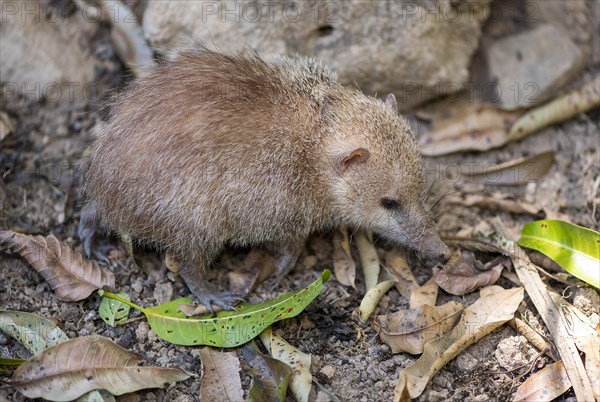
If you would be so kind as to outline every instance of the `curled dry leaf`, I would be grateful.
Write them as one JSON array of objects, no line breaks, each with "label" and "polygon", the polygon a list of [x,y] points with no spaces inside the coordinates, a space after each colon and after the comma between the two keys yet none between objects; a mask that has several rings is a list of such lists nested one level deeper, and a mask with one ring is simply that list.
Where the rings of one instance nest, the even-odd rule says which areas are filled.
[{"label": "curled dry leaf", "polygon": [[202,375],[200,391],[200,399],[203,401],[243,401],[243,390],[240,377],[240,362],[235,352],[223,352],[210,348],[205,347],[200,349],[200,355],[202,363]]},{"label": "curled dry leaf", "polygon": [[510,161],[498,164],[490,164],[481,170],[470,173],[467,179],[471,181],[475,181],[493,185],[515,185],[538,181],[549,171],[553,164],[555,155],[554,151],[548,151],[531,156],[520,158]]},{"label": "curled dry leaf", "polygon": [[46,237],[26,235],[10,231],[0,231],[0,249],[7,252],[15,252],[28,261],[46,280],[59,299],[67,301],[75,301],[85,299],[95,290],[99,288],[115,288],[115,277],[111,272],[100,267],[95,263],[85,258],[81,253],[74,251],[68,246],[60,242],[52,234]]},{"label": "curled dry leaf", "polygon": [[260,338],[266,349],[270,352],[272,357],[286,364],[292,368],[292,373],[289,385],[290,390],[297,402],[308,402],[312,386],[311,363],[311,356],[303,352],[291,345],[282,338],[274,334],[270,327],[261,333]]},{"label": "curled dry leaf", "polygon": [[117,345],[106,338],[95,336],[86,336],[66,341],[40,352],[20,366],[13,375],[9,383],[29,398],[42,398],[54,401],[70,401],[93,389],[106,389],[115,396],[147,388],[162,388],[166,383],[185,380],[192,375],[178,368],[163,368],[144,366],[137,366],[138,356]]},{"label": "curled dry leaf", "polygon": [[423,354],[414,364],[404,369],[400,373],[398,382],[394,392],[394,401],[400,401],[402,397],[408,394],[413,399],[421,395],[429,380],[447,363],[455,357],[468,346],[475,343],[499,326],[513,318],[514,313],[523,299],[523,288],[514,288],[496,292],[481,298],[472,305],[465,309],[459,322],[448,334],[425,344]]},{"label": "curled dry leaf", "polygon": [[376,250],[369,238],[372,236],[362,231],[357,231],[354,236],[360,257],[362,267],[364,272],[366,289],[367,292],[377,285],[380,269],[380,261]]},{"label": "curled dry leaf", "polygon": [[419,287],[418,283],[411,270],[405,257],[405,254],[403,250],[399,248],[394,248],[387,253],[385,257],[386,264],[386,268],[390,274],[396,279],[396,288],[403,297],[409,299],[413,290]]},{"label": "curled dry leaf", "polygon": [[488,105],[474,105],[461,111],[454,117],[444,121],[436,122],[434,128],[419,138],[419,144],[422,154],[428,156],[435,156],[448,154],[460,151],[484,151],[504,145],[507,141],[509,128],[522,112],[512,112],[504,111]]},{"label": "curled dry leaf", "polygon": [[380,283],[368,291],[362,300],[359,307],[360,317],[362,321],[367,321],[377,306],[382,297],[387,293],[396,282],[392,280],[388,280]]},{"label": "curled dry leaf", "polygon": [[425,305],[435,306],[438,294],[439,288],[437,284],[432,278],[422,286],[416,289],[412,292],[410,296],[409,307],[412,309]]},{"label": "curled dry leaf", "polygon": [[422,353],[424,345],[428,342],[441,337],[450,331],[460,318],[463,310],[462,304],[453,301],[441,306],[422,305],[418,307],[400,311],[382,316],[378,316],[375,325],[383,342],[389,345],[393,353],[397,353],[404,352],[414,354]]},{"label": "curled dry leaf", "polygon": [[525,337],[534,347],[543,352],[549,357],[554,360],[556,360],[556,356],[554,354],[552,350],[552,345],[545,340],[542,336],[527,323],[520,319],[515,317],[507,323],[519,334]]},{"label": "curled dry leaf", "polygon": [[480,287],[490,285],[495,283],[499,277],[503,268],[509,266],[511,260],[506,257],[500,256],[485,264],[477,260],[472,252],[467,250],[463,250],[457,259],[457,253],[441,268],[434,267],[433,272],[433,278],[438,285],[448,293],[456,295],[463,295],[473,291]]},{"label": "curled dry leaf", "polygon": [[562,361],[558,361],[548,365],[541,370],[530,377],[518,388],[513,397],[513,402],[538,402],[551,401],[557,398],[568,390],[571,386],[566,370]]},{"label": "curled dry leaf", "polygon": [[528,112],[519,118],[512,126],[508,135],[508,140],[513,141],[521,139],[545,127],[561,122],[566,121],[599,105],[600,105],[600,75],[596,77],[578,89],[546,104],[536,108]]},{"label": "curled dry leaf", "polygon": [[241,350],[244,358],[250,367],[249,373],[253,378],[252,384],[247,401],[251,402],[268,401],[285,401],[285,397],[292,372],[291,368],[286,364],[278,360],[265,355],[260,352],[254,342],[249,342],[244,345]]},{"label": "curled dry leaf", "polygon": [[341,227],[333,233],[333,265],[336,278],[342,285],[355,287],[356,267],[353,259],[351,253],[348,230],[348,227]]}]

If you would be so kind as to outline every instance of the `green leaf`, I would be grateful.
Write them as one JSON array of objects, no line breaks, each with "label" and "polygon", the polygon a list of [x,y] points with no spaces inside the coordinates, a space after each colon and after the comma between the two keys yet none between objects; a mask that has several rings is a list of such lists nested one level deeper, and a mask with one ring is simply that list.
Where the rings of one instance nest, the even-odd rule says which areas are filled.
[{"label": "green leaf", "polygon": [[8,372],[13,371],[26,361],[25,359],[11,358],[6,358],[0,357],[0,372]]},{"label": "green leaf", "polygon": [[[131,307],[117,300],[103,297],[100,304],[98,311],[101,318],[105,323],[113,327],[122,324],[127,320],[129,313]],[[126,293],[120,292],[115,294],[116,295],[130,302],[130,296]]]},{"label": "green leaf", "polygon": [[33,354],[39,353],[47,348],[68,340],[68,338],[64,332],[52,322],[44,318],[31,313],[16,311],[12,311],[0,310],[0,329],[18,341]]},{"label": "green leaf", "polygon": [[583,227],[559,220],[542,220],[529,223],[524,226],[518,245],[538,251],[555,261],[569,273],[595,287],[600,289],[600,233]]},{"label": "green leaf", "polygon": [[220,311],[215,316],[199,318],[188,317],[179,309],[179,305],[192,302],[190,297],[182,298],[154,307],[144,308],[108,292],[99,291],[100,295],[117,300],[139,310],[146,315],[149,324],[158,337],[173,344],[184,345],[206,345],[218,347],[235,347],[245,343],[254,338],[274,322],[296,316],[319,294],[324,284],[329,278],[331,273],[326,269],[318,279],[306,288],[286,293],[272,300],[256,305],[245,303],[240,304],[237,311]]}]

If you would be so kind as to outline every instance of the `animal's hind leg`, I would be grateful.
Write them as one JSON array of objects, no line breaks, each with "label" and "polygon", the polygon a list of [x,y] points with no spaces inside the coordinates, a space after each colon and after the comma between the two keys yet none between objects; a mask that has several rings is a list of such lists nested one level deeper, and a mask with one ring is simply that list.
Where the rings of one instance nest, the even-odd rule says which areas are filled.
[{"label": "animal's hind leg", "polygon": [[100,241],[97,237],[99,230],[99,222],[96,205],[92,204],[88,204],[81,212],[78,230],[78,235],[83,246],[84,252],[87,257],[93,257],[106,263],[109,263],[107,256],[108,252],[115,247],[107,240]]},{"label": "animal's hind leg", "polygon": [[277,283],[294,268],[298,258],[304,246],[305,242],[304,240],[299,240],[283,244],[266,244],[266,249],[278,258],[275,264],[275,271]]}]

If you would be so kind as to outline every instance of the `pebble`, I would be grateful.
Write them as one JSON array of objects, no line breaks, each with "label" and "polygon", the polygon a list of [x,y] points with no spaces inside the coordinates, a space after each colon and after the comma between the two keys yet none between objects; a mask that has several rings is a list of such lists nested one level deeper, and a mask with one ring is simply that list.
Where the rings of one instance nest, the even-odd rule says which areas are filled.
[{"label": "pebble", "polygon": [[329,365],[326,365],[321,368],[320,373],[330,380],[335,376],[335,369],[333,366]]},{"label": "pebble", "polygon": [[585,65],[584,55],[578,47],[559,29],[547,24],[540,24],[534,29],[506,37],[493,43],[484,50],[486,54],[489,68],[490,82],[497,82],[496,90],[497,95],[489,94],[487,101],[500,103],[507,108],[531,107],[555,96],[559,89],[578,75],[583,69]]},{"label": "pebble", "polygon": [[136,341],[139,343],[145,343],[148,337],[149,329],[149,325],[145,322],[141,322],[138,326],[135,332],[136,337]]}]

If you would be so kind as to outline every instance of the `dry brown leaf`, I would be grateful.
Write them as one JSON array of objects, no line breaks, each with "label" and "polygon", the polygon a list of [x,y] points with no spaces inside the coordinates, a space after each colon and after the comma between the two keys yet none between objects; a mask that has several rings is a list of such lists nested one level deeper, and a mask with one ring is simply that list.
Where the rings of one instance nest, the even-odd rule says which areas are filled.
[{"label": "dry brown leaf", "polygon": [[513,402],[540,402],[551,401],[557,398],[571,388],[571,384],[567,375],[564,365],[562,361],[558,361],[548,365],[541,370],[530,377],[518,388],[513,397]]},{"label": "dry brown leaf", "polygon": [[439,287],[432,277],[428,282],[413,291],[410,296],[409,307],[410,309],[414,309],[419,307],[425,305],[435,306],[438,294]]},{"label": "dry brown leaf", "polygon": [[490,285],[495,283],[499,277],[504,267],[508,266],[510,260],[506,257],[500,256],[489,262],[484,264],[477,260],[472,252],[467,250],[462,250],[458,259],[454,256],[441,268],[433,267],[433,278],[438,285],[448,293],[456,295],[463,295],[473,291],[481,287]]},{"label": "dry brown leaf", "polygon": [[231,291],[237,292],[243,295],[247,295],[274,272],[276,263],[274,256],[262,249],[255,248],[250,251],[239,268],[229,273],[228,278]]},{"label": "dry brown leaf", "polygon": [[430,341],[439,338],[449,332],[460,318],[463,308],[462,304],[453,301],[441,306],[422,305],[416,308],[400,311],[386,315],[378,316],[374,324],[383,342],[389,345],[393,353],[407,352],[413,354],[421,353],[425,344]]},{"label": "dry brown leaf", "polygon": [[470,173],[467,179],[471,181],[476,181],[493,185],[514,185],[537,181],[549,171],[553,164],[555,155],[554,151],[549,151],[531,156],[520,158],[510,161],[498,164],[491,164],[482,170]]},{"label": "dry brown leaf", "polygon": [[385,259],[386,263],[386,269],[396,281],[395,285],[400,294],[407,299],[409,299],[413,290],[419,287],[418,283],[409,266],[405,257],[405,252],[399,248],[395,248],[386,253]]},{"label": "dry brown leaf", "polygon": [[[565,316],[552,299],[538,273],[536,268],[529,260],[523,249],[513,243],[509,243],[505,246],[513,251],[513,262],[516,272],[528,295],[542,318],[552,337],[556,347],[565,367],[575,393],[579,400],[594,400],[594,391],[578,352],[571,334],[569,332]],[[500,234],[506,233],[501,222],[495,222],[495,226]]]},{"label": "dry brown leaf", "polygon": [[162,388],[166,383],[185,380],[192,375],[178,368],[162,368],[136,365],[141,356],[126,350],[106,338],[94,335],[68,340],[38,353],[19,367],[12,376],[10,384],[29,398],[42,398],[54,401],[70,401],[92,390],[105,389],[115,396],[147,388]]},{"label": "dry brown leaf", "polygon": [[240,362],[235,352],[221,352],[211,348],[205,347],[200,349],[200,355],[202,363],[202,377],[200,391],[200,399],[203,401],[229,401],[233,402],[242,401],[244,392],[241,384],[240,373]]},{"label": "dry brown leaf", "polygon": [[422,154],[428,156],[437,156],[462,151],[484,151],[504,145],[507,141],[509,128],[522,112],[518,111],[514,112],[504,111],[488,105],[474,105],[470,108],[462,110],[454,117],[445,121],[435,123],[435,128],[419,138],[419,143]]},{"label": "dry brown leaf", "polygon": [[101,288],[113,289],[115,285],[115,278],[112,272],[100,267],[95,263],[85,258],[81,253],[74,251],[68,246],[60,242],[52,234],[46,237],[26,235],[10,231],[0,231],[0,250],[17,253],[29,262],[46,280],[59,299],[67,301],[75,301],[85,299],[95,290]]},{"label": "dry brown leaf", "polygon": [[369,239],[370,235],[362,231],[358,231],[354,235],[361,262],[362,268],[364,273],[366,289],[367,292],[377,285],[380,269],[380,264],[378,255],[376,250],[372,243]]},{"label": "dry brown leaf", "polygon": [[416,398],[422,393],[430,379],[447,363],[455,357],[468,346],[477,342],[483,337],[504,323],[513,318],[514,313],[523,299],[523,288],[514,288],[495,292],[478,300],[463,312],[460,322],[446,335],[425,344],[422,356],[412,365],[404,369],[400,373],[398,382],[394,392],[394,401],[399,401],[406,388],[411,398]]},{"label": "dry brown leaf", "polygon": [[600,105],[600,76],[596,76],[592,80],[576,90],[548,103],[534,109],[521,116],[513,125],[510,130],[508,136],[509,141],[513,141],[521,139],[547,126],[568,120],[599,105]]},{"label": "dry brown leaf", "polygon": [[465,199],[455,198],[446,201],[450,204],[456,204],[469,207],[472,206],[493,210],[498,210],[518,214],[528,214],[536,216],[540,215],[543,216],[543,212],[539,208],[532,204],[523,201],[508,199],[508,195],[498,194],[494,194],[491,197],[477,194],[468,194]]},{"label": "dry brown leaf", "polygon": [[355,288],[356,266],[351,254],[350,244],[349,240],[348,229],[347,227],[341,227],[333,233],[333,263],[336,279],[342,284],[346,286],[350,286]]},{"label": "dry brown leaf", "polygon": [[585,353],[585,370],[590,381],[596,400],[600,402],[600,333],[596,330],[594,322],[576,307],[569,303],[558,294],[550,291],[550,295],[556,304],[561,307],[567,321],[570,325],[570,331],[577,347],[581,352]]}]

